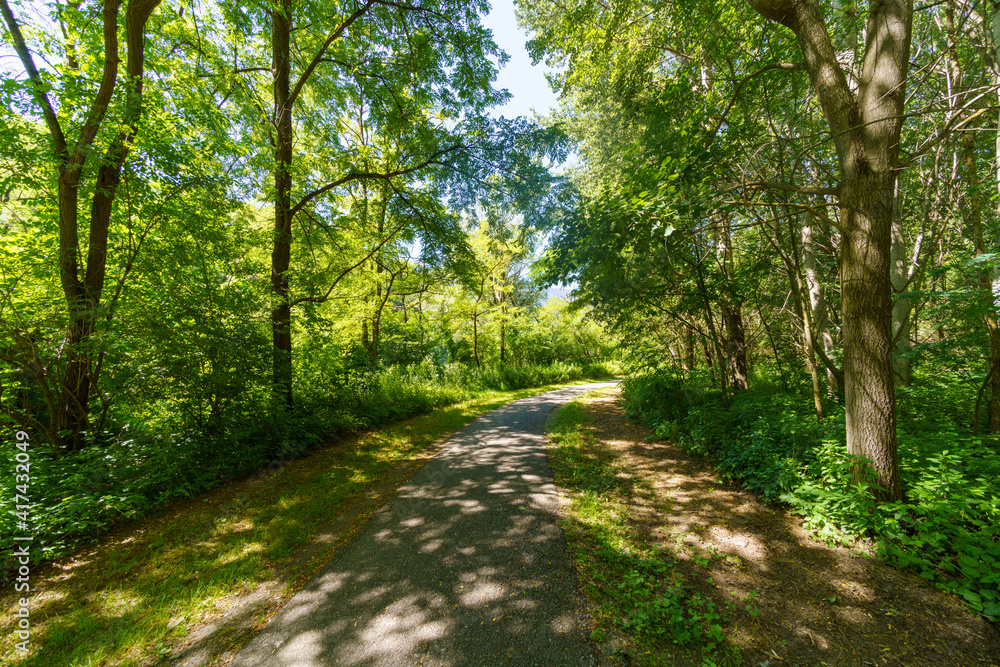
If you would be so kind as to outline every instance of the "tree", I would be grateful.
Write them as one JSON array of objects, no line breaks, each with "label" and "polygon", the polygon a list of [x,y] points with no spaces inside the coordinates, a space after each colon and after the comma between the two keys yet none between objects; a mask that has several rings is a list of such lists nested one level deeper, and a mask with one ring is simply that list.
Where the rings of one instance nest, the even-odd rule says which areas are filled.
[{"label": "tree", "polygon": [[[274,350],[272,379],[275,393],[287,406],[292,404],[292,308],[295,302],[326,298],[318,295],[296,298],[291,291],[293,222],[354,183],[377,183],[385,198],[396,196],[405,180],[419,174],[426,180],[434,178],[428,174],[443,167],[467,142],[470,134],[483,128],[482,111],[503,99],[490,85],[496,74],[488,58],[505,59],[478,20],[482,7],[450,0],[432,0],[418,4],[402,4],[385,0],[346,1],[340,5],[285,0],[270,12],[270,77],[273,82],[273,104],[269,119],[274,156],[274,230],[271,277],[273,298],[272,323]],[[295,135],[311,129],[320,135],[310,149],[327,156],[326,166],[309,170],[295,168]],[[356,138],[330,129],[352,122],[351,113],[358,113]],[[264,69],[258,66],[242,68],[248,71]]]},{"label": "tree", "polygon": [[508,329],[513,319],[526,307],[535,303],[538,296],[525,275],[530,257],[533,233],[529,227],[517,221],[495,203],[485,202],[476,213],[481,214],[469,225],[470,245],[474,255],[461,272],[471,302],[468,306],[473,325],[473,355],[476,365],[481,366],[480,349],[480,328],[484,320],[489,321],[498,331],[498,355],[500,364],[508,363]]},{"label": "tree", "polygon": [[[699,1],[684,13],[672,5],[620,0],[608,6],[588,4],[571,12],[553,3],[537,2],[522,8],[521,17],[536,31],[532,44],[536,58],[546,54],[567,67],[562,79],[563,93],[588,112],[607,104],[594,100],[610,84],[621,99],[618,111],[642,137],[631,151],[639,166],[624,173],[646,172],[646,191],[656,192],[657,163],[671,153],[665,137],[654,133],[679,126],[674,119],[683,113],[690,119],[682,162],[713,160],[708,181],[720,190],[738,194],[728,201],[701,187],[705,181],[680,182],[691,195],[647,202],[665,210],[669,205],[704,219],[733,207],[768,211],[775,221],[805,212],[842,233],[839,247],[848,451],[870,461],[885,499],[900,497],[895,431],[889,262],[907,71],[909,66],[912,3],[874,1],[869,8],[863,58],[853,58],[853,20],[838,21],[832,38],[820,5],[816,1],[754,0],[745,5]],[[807,72],[834,148],[829,163],[821,142],[810,141],[811,155],[794,143],[801,128],[784,125],[774,107],[807,109],[796,72]],[[792,31],[798,42],[797,54],[767,26],[754,27],[744,12],[750,9]],[[828,166],[835,168],[834,187],[799,185],[795,180],[816,171],[825,180]],[[807,196],[835,197],[841,212],[837,220],[823,212],[830,203],[801,201]],[[809,331],[806,343],[810,356],[829,357]],[[775,137],[771,145],[753,140],[753,127]],[[749,166],[730,150],[751,149]],[[810,323],[810,307],[803,309],[803,327]],[[855,74],[846,68],[857,61],[862,70]],[[675,129],[668,139],[682,137]]]},{"label": "tree", "polygon": [[[137,135],[142,112],[145,57],[144,44],[147,22],[161,0],[129,0],[123,16],[126,38],[124,73],[120,71],[118,27],[121,12],[120,0],[104,1],[100,21],[103,37],[100,54],[104,64],[99,75],[84,70],[76,55],[74,42],[66,43],[66,64],[74,80],[88,78],[99,87],[82,120],[74,114],[73,89],[61,88],[66,97],[54,106],[48,92],[50,88],[36,64],[7,0],[0,0],[0,8],[14,48],[26,73],[36,112],[43,118],[50,137],[52,161],[57,182],[57,204],[59,223],[59,276],[68,316],[65,369],[57,395],[50,396],[50,435],[72,450],[83,446],[89,427],[90,400],[93,389],[96,358],[90,345],[97,326],[107,270],[108,239],[114,205],[124,165]],[[90,198],[89,220],[86,229],[86,253],[81,247],[80,198]],[[70,20],[80,20],[79,5],[69,6]],[[94,180],[91,187],[83,182],[88,176]],[[86,254],[85,264],[81,266],[78,259]]]},{"label": "tree", "polygon": [[898,500],[901,496],[896,435],[892,329],[892,289],[889,273],[892,227],[909,57],[913,9],[912,0],[874,0],[869,6],[864,59],[856,92],[851,88],[827,29],[819,3],[814,0],[748,0],[763,17],[789,28],[795,35],[833,139],[839,167],[840,222],[830,220],[843,234],[840,265],[842,292],[845,395],[848,453],[867,459],[875,471],[881,500]]}]

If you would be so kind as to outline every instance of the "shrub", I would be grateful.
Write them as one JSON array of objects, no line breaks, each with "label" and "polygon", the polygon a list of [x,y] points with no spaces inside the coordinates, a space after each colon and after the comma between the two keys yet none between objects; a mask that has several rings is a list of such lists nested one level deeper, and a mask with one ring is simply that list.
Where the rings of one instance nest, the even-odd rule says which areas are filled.
[{"label": "shrub", "polygon": [[[179,497],[189,497],[228,479],[252,474],[262,468],[299,457],[312,448],[358,430],[376,428],[467,399],[483,390],[512,390],[582,379],[591,374],[606,374],[607,368],[559,363],[543,366],[477,368],[469,365],[424,363],[334,374],[319,369],[301,375],[296,390],[296,409],[271,404],[265,395],[245,395],[226,412],[224,418],[205,424],[189,421],[169,400],[139,414],[119,416],[118,424],[95,444],[78,452],[55,454],[35,438],[31,451],[30,513],[37,551],[31,560],[37,564],[63,555],[117,521],[139,517]],[[0,514],[0,580],[12,561],[17,520],[14,510],[16,449],[7,446],[0,467],[0,499],[7,510]],[[14,442],[13,432],[0,432],[3,442]]]},{"label": "shrub", "polygon": [[829,541],[843,541],[865,536],[878,540],[878,556],[899,566],[910,568],[940,587],[962,596],[972,608],[997,621],[1000,617],[1000,454],[996,438],[973,437],[965,420],[971,413],[940,403],[963,400],[959,382],[936,377],[929,388],[919,386],[899,391],[899,450],[904,502],[875,504],[869,491],[870,480],[854,484],[850,472],[856,465],[846,452],[843,407],[832,403],[826,406],[827,420],[818,423],[808,397],[770,389],[749,391],[734,395],[727,410],[713,393],[695,388],[671,376],[645,376],[626,381],[623,393],[627,413],[650,426],[658,437],[670,439],[687,452],[709,458],[723,477],[737,481],[771,502],[784,502],[803,518],[807,527]]}]

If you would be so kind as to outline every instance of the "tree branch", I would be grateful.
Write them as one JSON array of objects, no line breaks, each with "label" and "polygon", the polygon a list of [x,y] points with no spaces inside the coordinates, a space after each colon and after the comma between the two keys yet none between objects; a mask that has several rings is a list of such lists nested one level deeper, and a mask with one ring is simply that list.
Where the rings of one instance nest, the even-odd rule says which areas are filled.
[{"label": "tree branch", "polygon": [[[81,167],[86,160],[86,150],[93,142],[109,107],[117,81],[117,75],[119,62],[117,30],[118,26],[117,18],[120,0],[108,0],[104,3],[103,18],[104,52],[105,60],[100,84],[86,121],[82,128],[70,160],[73,167]],[[74,182],[78,179],[77,175],[73,177]]]},{"label": "tree branch", "polygon": [[405,220],[399,225],[379,243],[367,254],[355,263],[349,266],[340,272],[326,291],[321,297],[301,297],[295,300],[289,302],[289,308],[303,303],[322,303],[326,301],[339,282],[346,276],[359,266],[372,257],[390,240],[396,236],[406,224]]},{"label": "tree branch", "polygon": [[742,188],[774,190],[778,190],[811,195],[818,195],[839,196],[839,188],[826,188],[803,186],[792,184],[780,183],[764,181],[755,181],[757,182],[742,183],[738,186],[734,186],[731,190]]},{"label": "tree branch", "polygon": [[765,72],[779,70],[792,71],[805,69],[804,63],[775,63],[766,66],[744,77],[737,83],[736,88],[729,102],[711,133],[713,140],[715,139],[729,112],[735,104],[744,85],[754,78]]},{"label": "tree branch", "polygon": [[[792,202],[781,202],[779,205],[795,207],[806,211],[823,221],[839,230],[843,234],[847,233],[845,227],[839,222],[828,216],[824,213],[809,205]],[[735,200],[733,201],[723,201],[722,204],[745,206],[773,206],[777,204],[768,202],[750,201],[741,201]]]},{"label": "tree branch", "polygon": [[32,84],[32,94],[41,111],[52,138],[56,154],[61,163],[67,160],[65,138],[57,117],[45,92],[44,85],[36,68],[18,24],[6,0],[0,0],[0,11],[3,15],[14,44],[15,50]]},{"label": "tree branch", "polygon": [[367,0],[365,3],[329,34],[323,45],[319,49],[310,63],[299,77],[286,101],[286,106],[292,107],[305,84],[323,58],[330,46],[342,35],[345,30],[367,12],[375,2],[371,0]]},{"label": "tree branch", "polygon": [[432,164],[436,164],[441,156],[461,148],[463,144],[457,144],[438,151],[419,164],[406,168],[384,173],[372,172],[357,172],[349,174],[337,180],[327,184],[305,195],[289,212],[293,216],[298,212],[310,201],[324,193],[353,181],[360,180],[389,180],[398,176],[409,174],[420,170]]}]

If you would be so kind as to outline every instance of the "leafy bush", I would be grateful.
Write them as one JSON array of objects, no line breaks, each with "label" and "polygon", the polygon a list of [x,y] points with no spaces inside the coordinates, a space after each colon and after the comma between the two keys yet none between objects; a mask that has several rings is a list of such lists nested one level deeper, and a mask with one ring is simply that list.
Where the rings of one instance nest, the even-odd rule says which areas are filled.
[{"label": "leafy bush", "polygon": [[[32,440],[30,490],[32,529],[36,539],[32,562],[37,564],[63,555],[117,521],[140,516],[178,497],[189,497],[227,479],[243,476],[300,456],[312,448],[358,430],[376,428],[470,398],[474,393],[486,390],[514,390],[608,374],[607,368],[559,363],[543,366],[477,368],[466,365],[425,363],[330,376],[319,371],[303,375],[296,389],[296,410],[270,405],[266,395],[246,396],[232,403],[222,419],[209,422],[193,421],[171,401],[162,402],[158,411],[149,409],[128,419],[119,416],[115,434],[100,438],[97,443],[78,452],[55,454],[37,438]],[[0,579],[4,579],[13,552],[18,518],[14,510],[16,449],[6,446],[0,466],[0,501],[6,511],[0,513]],[[14,443],[13,431],[0,432],[0,442]]]},{"label": "leafy bush", "polygon": [[816,420],[809,397],[769,389],[744,392],[733,396],[728,411],[714,393],[683,384],[678,378],[660,375],[628,379],[623,390],[627,413],[650,426],[657,437],[671,439],[687,452],[709,458],[723,477],[737,481],[771,502],[785,502],[804,519],[807,527],[831,542],[866,536],[878,539],[880,557],[901,567],[908,567],[940,587],[961,596],[973,609],[994,620],[1000,620],[1000,448],[995,438],[972,436],[967,421],[972,411],[954,408],[969,403],[958,379],[938,377],[899,392],[899,450],[904,502],[876,504],[869,493],[870,480],[852,484],[854,462],[846,452],[843,407],[833,403],[825,406],[828,417],[822,424]]}]

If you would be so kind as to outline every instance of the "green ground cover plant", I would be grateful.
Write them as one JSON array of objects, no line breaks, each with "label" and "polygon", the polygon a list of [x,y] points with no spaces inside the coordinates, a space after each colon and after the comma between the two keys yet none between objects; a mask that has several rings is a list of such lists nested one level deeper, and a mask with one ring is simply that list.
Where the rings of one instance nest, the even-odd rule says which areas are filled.
[{"label": "green ground cover plant", "polygon": [[843,408],[831,399],[824,405],[828,418],[817,422],[809,394],[787,392],[766,381],[756,382],[752,389],[731,396],[729,408],[724,408],[718,391],[671,373],[635,377],[624,384],[623,394],[628,415],[653,428],[655,436],[671,440],[687,452],[707,457],[724,477],[740,482],[770,502],[786,503],[804,519],[806,526],[828,541],[872,540],[877,556],[900,567],[910,568],[939,587],[963,598],[970,608],[996,622],[1000,619],[1000,445],[995,437],[973,435],[968,421],[973,413],[967,390],[958,378],[943,376],[923,378],[912,387],[898,388],[898,436],[904,498],[898,502],[875,503],[869,491],[871,481],[851,482],[852,459],[845,453]]},{"label": "green ground cover plant", "polygon": [[595,605],[593,640],[604,643],[612,632],[628,637],[635,647],[629,654],[641,664],[659,665],[667,654],[664,649],[699,651],[705,664],[738,664],[739,651],[725,640],[723,633],[724,611],[690,587],[676,567],[677,559],[671,547],[651,547],[631,525],[628,499],[636,482],[619,469],[614,457],[593,446],[593,438],[587,431],[587,418],[583,409],[589,397],[604,394],[602,389],[562,406],[549,428],[550,459],[556,483],[567,491],[569,505],[565,526],[570,547],[585,592]]}]

